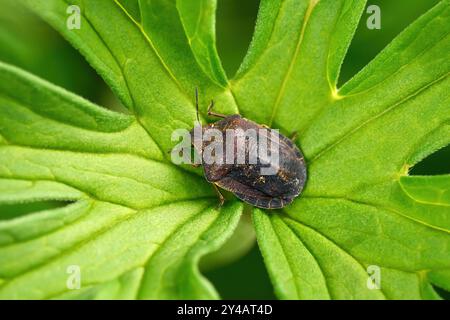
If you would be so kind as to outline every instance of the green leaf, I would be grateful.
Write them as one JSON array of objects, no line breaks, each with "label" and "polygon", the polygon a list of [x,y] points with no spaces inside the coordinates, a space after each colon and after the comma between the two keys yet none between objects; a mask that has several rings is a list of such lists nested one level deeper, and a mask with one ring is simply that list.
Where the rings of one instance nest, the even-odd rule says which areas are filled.
[{"label": "green leaf", "polygon": [[404,177],[401,178],[400,183],[405,193],[417,202],[421,203],[430,204],[441,206],[450,206],[450,175],[444,175],[442,176],[438,176],[430,177],[426,176]]},{"label": "green leaf", "polygon": [[[233,81],[233,88],[242,110],[261,122],[265,122],[289,132],[298,131],[300,145],[306,156],[309,176],[303,195],[279,215],[255,211],[254,218],[258,240],[279,298],[298,299],[347,298],[368,299],[439,298],[429,283],[448,289],[449,278],[434,272],[450,269],[450,210],[448,204],[449,176],[429,177],[408,177],[408,169],[427,155],[450,143],[449,127],[450,53],[449,25],[445,22],[450,14],[449,1],[443,1],[405,30],[367,66],[341,88],[336,87],[340,66],[365,1],[266,1],[262,3],[256,33],[250,51],[237,79]],[[381,271],[381,290],[368,290],[368,265],[377,265]],[[265,108],[251,109],[250,102],[255,99]],[[262,77],[262,68],[272,67],[278,70],[264,71],[271,77]],[[266,88],[259,91],[256,98],[256,88]]]},{"label": "green leaf", "polygon": [[[22,6],[19,1],[11,0],[2,0],[2,10],[0,14],[0,60],[7,63],[17,66],[73,91],[85,97],[96,98],[105,90],[98,86],[96,74],[78,53],[53,30],[31,12]],[[62,68],[66,72],[61,72]]]},{"label": "green leaf", "polygon": [[215,20],[216,0],[201,0],[197,1],[177,0],[177,6],[189,43],[197,61],[204,71],[208,75],[222,85],[226,86],[228,81],[218,55],[215,44],[216,43],[215,30]]},{"label": "green leaf", "polygon": [[[81,9],[81,30],[66,29],[68,2],[61,0],[20,0],[65,36],[89,61],[131,112],[131,116],[110,112],[11,66],[0,63],[0,204],[34,203],[50,200],[64,202],[65,206],[0,220],[0,298],[143,298],[218,298],[218,294],[198,270],[199,258],[219,249],[237,228],[243,205],[233,199],[219,210],[213,190],[197,172],[168,162],[172,130],[182,128],[190,129],[195,119],[194,88],[200,89],[202,115],[210,98],[215,100],[219,111],[227,114],[239,112],[249,119],[278,128],[287,135],[296,131],[308,165],[308,180],[304,192],[293,204],[279,211],[254,210],[253,219],[259,245],[278,297],[288,299],[439,299],[432,285],[450,289],[450,217],[448,188],[450,176],[410,177],[407,170],[428,155],[449,143],[450,46],[449,0],[444,0],[412,24],[359,73],[338,89],[339,70],[365,6],[365,0],[262,0],[251,48],[234,79],[228,81],[215,49],[214,22],[215,1],[151,0],[71,1]],[[80,290],[69,290],[67,267],[80,266],[82,286]],[[369,268],[379,268],[381,289],[369,290]]]},{"label": "green leaf", "polygon": [[166,155],[174,144],[171,140],[173,130],[183,128],[190,129],[195,118],[194,95],[195,86],[200,88],[202,106],[206,108],[208,98],[215,97],[218,105],[229,106],[227,112],[236,111],[232,96],[228,94],[217,95],[223,92],[223,88],[210,79],[196,62],[187,38],[183,31],[180,20],[175,23],[172,11],[175,1],[154,2],[152,6],[165,14],[154,15],[146,6],[152,4],[141,0],[138,7],[143,8],[140,21],[135,19],[137,7],[136,1],[73,1],[69,4],[79,6],[81,13],[81,29],[68,30],[66,26],[68,2],[61,0],[43,0],[33,1],[23,0],[26,4],[40,15],[59,31],[81,51],[120,98],[125,106],[132,110],[144,128]]},{"label": "green leaf", "polygon": [[105,110],[13,67],[0,63],[0,132],[3,141],[0,150],[0,186],[2,203],[33,202],[45,200],[76,201],[63,208],[36,213],[0,222],[0,296],[4,298],[38,298],[63,297],[70,291],[66,285],[68,265],[78,265],[81,269],[83,289],[75,296],[143,298],[208,298],[217,297],[216,293],[200,275],[197,268],[198,259],[203,255],[218,248],[230,234],[239,221],[240,204],[233,202],[220,211],[216,211],[217,200],[211,188],[198,176],[164,162],[162,154],[133,116],[126,116]]}]

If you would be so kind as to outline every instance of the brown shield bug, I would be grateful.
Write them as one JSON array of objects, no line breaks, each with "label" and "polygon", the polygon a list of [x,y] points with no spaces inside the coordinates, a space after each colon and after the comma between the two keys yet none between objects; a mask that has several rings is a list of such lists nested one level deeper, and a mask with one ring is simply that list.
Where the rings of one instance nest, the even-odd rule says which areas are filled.
[{"label": "brown shield bug", "polygon": [[[301,193],[306,181],[306,163],[300,150],[290,139],[274,130],[244,118],[237,114],[228,116],[213,112],[214,101],[211,102],[208,108],[208,115],[218,117],[223,119],[213,123],[196,127],[190,132],[192,144],[195,150],[201,157],[201,162],[207,182],[212,183],[219,195],[221,205],[224,199],[217,186],[231,192],[240,199],[254,206],[267,209],[279,209],[289,204]],[[216,134],[213,139],[206,140],[195,135],[197,129],[203,137],[213,130]],[[206,150],[211,155],[215,156],[214,161],[206,161],[205,154]],[[210,148],[213,142],[222,144],[222,149]],[[196,97],[197,119],[199,123],[198,112],[198,91],[196,90]],[[256,132],[256,138],[247,135],[248,132]],[[215,154],[217,150],[223,150],[220,155]],[[265,148],[261,147],[264,141]]]}]

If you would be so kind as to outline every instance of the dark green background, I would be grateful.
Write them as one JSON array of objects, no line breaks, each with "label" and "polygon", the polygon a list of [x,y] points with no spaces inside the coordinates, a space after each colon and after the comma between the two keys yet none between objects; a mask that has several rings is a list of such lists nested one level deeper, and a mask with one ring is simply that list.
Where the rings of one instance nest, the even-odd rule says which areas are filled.
[{"label": "dark green background", "polygon": [[[2,9],[0,13],[0,60],[16,65],[97,103],[121,111],[121,105],[114,97],[107,86],[85,61],[83,57],[52,29],[16,4],[14,0],[0,0]],[[366,20],[369,15],[364,13],[342,68],[340,83],[344,83],[363,67],[399,33],[413,21],[439,1],[437,0],[368,0],[368,5],[375,4],[381,8],[381,30],[369,30],[366,26]],[[258,7],[259,0],[218,0],[217,27],[217,46],[227,74],[231,78],[238,68],[251,40]],[[259,251],[255,246],[248,254],[227,266],[207,272],[206,276],[213,282],[223,298],[230,299],[270,299],[275,297]],[[445,147],[413,167],[411,174],[437,174],[450,173],[450,147]],[[27,206],[0,206],[2,213],[0,219],[10,219],[16,216],[43,209],[47,206],[54,207],[58,203],[41,203]],[[440,291],[447,299],[450,294]]]}]

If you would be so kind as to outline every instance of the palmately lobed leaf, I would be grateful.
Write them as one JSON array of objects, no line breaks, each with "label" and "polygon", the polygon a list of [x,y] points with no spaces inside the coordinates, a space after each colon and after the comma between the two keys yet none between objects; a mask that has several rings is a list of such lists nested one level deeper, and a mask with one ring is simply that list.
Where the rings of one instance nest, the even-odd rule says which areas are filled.
[{"label": "palmately lobed leaf", "polygon": [[[1,104],[0,133],[2,137],[0,152],[0,186],[9,192],[2,193],[2,203],[33,202],[50,199],[75,202],[59,209],[50,210],[0,222],[0,296],[8,298],[215,298],[218,294],[199,273],[197,265],[200,256],[217,249],[231,234],[239,220],[241,205],[235,202],[218,211],[215,193],[200,176],[174,166],[165,160],[167,153],[160,140],[155,142],[139,118],[108,111],[13,67],[1,64],[0,98]],[[134,110],[125,97],[129,94],[123,75],[114,76],[117,60],[91,55],[91,63],[100,65],[105,76],[126,106]],[[73,291],[67,286],[67,268],[74,265],[81,269],[82,289]],[[58,11],[65,20],[66,5],[60,2],[43,2],[53,22],[62,24],[54,14]],[[88,53],[102,41],[91,28],[84,28],[87,39],[82,39]],[[136,28],[135,33],[147,54],[154,54],[141,31]],[[170,113],[166,111],[158,118],[158,113],[152,113],[151,120],[159,124],[167,123],[166,118]],[[189,111],[195,117],[192,103],[186,100],[185,111],[180,111],[184,122]],[[123,14],[123,8],[113,3],[115,14]],[[134,31],[136,27],[133,22],[126,20]],[[97,2],[89,2],[87,10],[91,8]],[[170,142],[170,136],[159,136]],[[118,46],[122,53],[126,48]],[[165,282],[174,284],[168,288]]]},{"label": "palmately lobed leaf", "polygon": [[[272,22],[270,39],[275,45],[283,41],[296,49],[285,48],[291,55],[290,64],[286,66],[280,79],[276,77],[265,84],[277,90],[268,91],[267,96],[277,94],[276,112],[272,117],[276,125],[287,130],[300,132],[300,145],[306,156],[309,167],[309,178],[304,195],[291,206],[286,208],[284,217],[272,216],[265,217],[260,211],[255,213],[256,228],[259,242],[279,296],[285,298],[323,298],[327,294],[332,298],[428,298],[437,297],[427,279],[434,270],[449,269],[449,231],[450,211],[448,205],[435,201],[419,201],[407,191],[418,178],[407,176],[408,169],[427,155],[450,143],[449,122],[449,27],[446,21],[450,12],[449,1],[443,1],[402,33],[362,71],[341,88],[335,88],[339,66],[350,37],[344,32],[353,33],[348,24],[356,25],[358,14],[352,9],[354,19],[343,19],[351,3],[362,11],[364,1],[304,1],[303,25],[297,21],[304,36],[297,36],[297,42],[276,32],[285,22],[280,18]],[[381,291],[369,291],[366,285],[368,264],[390,269],[380,273],[409,274],[382,280]],[[334,21],[333,30],[342,30],[339,42],[316,36],[330,26],[320,27],[325,16]],[[311,293],[303,278],[292,281],[301,272],[297,269],[308,265],[305,259],[313,265],[307,268],[317,289],[322,288],[322,295]],[[244,73],[237,81],[237,100],[241,102],[251,89],[240,94],[244,82],[253,85],[253,73],[257,65]],[[425,178],[430,182],[420,191],[433,193],[431,185],[448,185],[449,176]],[[282,65],[283,61],[275,63],[270,55],[273,49],[269,41],[256,60],[271,59],[273,65]],[[407,296],[404,282],[416,282],[425,289]],[[300,259],[292,249],[283,249],[292,245],[293,238],[297,238],[297,245],[305,248]],[[271,15],[279,17],[284,14],[283,7],[289,5],[289,1],[280,4],[279,12],[269,11]],[[441,277],[434,284],[448,289],[448,278]],[[296,84],[298,89],[286,90],[290,83]],[[259,111],[264,117],[274,108]],[[308,73],[312,67],[319,76]],[[331,6],[337,6],[338,10],[328,11]],[[321,77],[322,81],[316,81],[314,76]]]},{"label": "palmately lobed leaf", "polygon": [[[449,15],[450,1],[444,0],[406,29],[368,65],[342,87],[337,89],[340,67],[366,4],[364,0],[262,0],[251,48],[234,79],[227,80],[215,47],[215,1],[151,0],[71,1],[81,9],[81,30],[66,29],[68,2],[61,0],[21,0],[66,37],[96,69],[132,114],[122,115],[104,109],[11,66],[0,63],[0,204],[53,200],[66,202],[67,206],[0,221],[0,298],[135,299],[219,298],[213,286],[198,272],[199,258],[220,248],[236,229],[243,205],[232,199],[220,210],[212,189],[197,172],[169,163],[168,152],[173,145],[172,130],[192,127],[195,116],[193,89],[199,86],[203,115],[209,98],[214,98],[220,111],[227,114],[238,112],[255,121],[299,135],[299,144],[307,159],[309,179],[303,194],[290,206],[281,211],[254,210],[253,219],[259,244],[278,297],[286,299],[439,299],[432,284],[450,291],[450,236],[449,175],[422,177],[407,176],[409,168],[434,151],[450,143],[449,81],[450,63]],[[69,290],[67,268],[74,265],[81,269],[82,289]],[[380,268],[381,290],[371,290],[367,284],[369,266]]]}]

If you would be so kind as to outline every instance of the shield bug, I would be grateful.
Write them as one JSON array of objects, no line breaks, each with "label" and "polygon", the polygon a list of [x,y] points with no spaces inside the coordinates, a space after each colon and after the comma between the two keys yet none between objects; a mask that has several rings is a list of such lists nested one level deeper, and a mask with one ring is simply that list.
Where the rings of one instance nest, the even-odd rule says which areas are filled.
[{"label": "shield bug", "polygon": [[[217,122],[205,125],[198,125],[190,131],[192,145],[201,158],[204,174],[208,182],[212,183],[219,195],[221,204],[223,204],[224,199],[217,186],[231,192],[240,199],[254,206],[267,209],[279,209],[289,204],[301,193],[306,181],[306,163],[300,150],[290,139],[274,130],[244,118],[237,114],[228,116],[213,112],[214,101],[210,103],[207,115],[222,118]],[[197,113],[197,119],[200,124],[198,113],[198,92],[196,89],[195,93]],[[214,134],[209,134],[209,139],[204,139],[212,130]],[[249,135],[248,132],[256,132],[256,135]],[[204,154],[208,151],[208,157]]]}]

